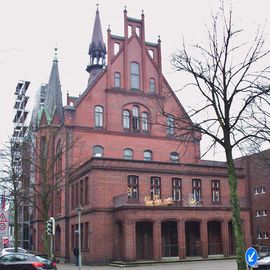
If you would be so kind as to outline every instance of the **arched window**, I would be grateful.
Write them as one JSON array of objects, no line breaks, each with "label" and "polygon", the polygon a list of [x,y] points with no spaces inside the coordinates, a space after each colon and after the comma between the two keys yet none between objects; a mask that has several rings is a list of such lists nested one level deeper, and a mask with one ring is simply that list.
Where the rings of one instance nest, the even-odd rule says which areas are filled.
[{"label": "arched window", "polygon": [[155,87],[156,89],[155,84],[155,79],[151,78],[150,77],[149,85],[149,89],[150,93],[155,93],[156,90]]},{"label": "arched window", "polygon": [[128,148],[124,149],[124,159],[127,159],[132,160],[133,158],[133,150],[131,149]]},{"label": "arched window", "polygon": [[140,87],[140,82],[139,84],[140,79],[139,64],[134,62],[132,62],[131,65],[130,75],[131,77],[131,89],[139,89]]},{"label": "arched window", "polygon": [[148,150],[145,150],[144,153],[144,160],[147,161],[151,161],[152,159],[152,151]]},{"label": "arched window", "polygon": [[103,157],[104,152],[104,148],[101,146],[97,145],[93,147],[93,156],[96,157]]},{"label": "arched window", "polygon": [[145,112],[143,112],[141,116],[142,126],[142,130],[145,132],[149,131],[148,130],[148,114]]},{"label": "arched window", "polygon": [[139,130],[139,107],[137,106],[133,106],[132,111],[132,126],[133,130]]},{"label": "arched window", "polygon": [[94,115],[95,123],[95,127],[103,127],[103,108],[100,106],[95,106],[95,117]]},{"label": "arched window", "polygon": [[119,72],[115,72],[114,75],[114,87],[119,88],[121,87],[121,74]]},{"label": "arched window", "polygon": [[173,135],[174,133],[174,117],[172,115],[168,115],[167,118],[167,134],[169,135]]},{"label": "arched window", "polygon": [[170,155],[170,160],[173,162],[179,162],[179,154],[176,152],[171,152]]},{"label": "arched window", "polygon": [[123,128],[126,129],[130,129],[130,114],[128,110],[124,110],[123,113]]}]

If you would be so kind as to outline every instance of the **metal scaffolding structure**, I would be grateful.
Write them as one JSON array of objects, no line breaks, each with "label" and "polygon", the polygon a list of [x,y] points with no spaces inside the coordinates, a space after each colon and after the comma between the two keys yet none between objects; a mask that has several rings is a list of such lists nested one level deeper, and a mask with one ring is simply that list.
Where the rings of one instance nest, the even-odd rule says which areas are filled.
[{"label": "metal scaffolding structure", "polygon": [[[23,145],[26,133],[28,129],[27,118],[29,112],[26,108],[29,98],[26,94],[28,88],[30,83],[29,81],[24,81],[20,80],[17,85],[14,95],[15,95],[15,102],[14,107],[15,113],[13,121],[14,127],[12,138],[12,141],[14,152],[15,159],[12,164],[16,167],[16,171],[19,172],[20,184],[22,189],[29,189],[29,184],[27,184],[27,176],[24,178],[22,174],[23,170],[23,162],[22,158],[23,154]],[[24,201],[19,207],[18,219],[19,231],[19,245],[24,248],[30,249],[30,208],[29,203]],[[11,219],[10,225],[13,226]]]}]

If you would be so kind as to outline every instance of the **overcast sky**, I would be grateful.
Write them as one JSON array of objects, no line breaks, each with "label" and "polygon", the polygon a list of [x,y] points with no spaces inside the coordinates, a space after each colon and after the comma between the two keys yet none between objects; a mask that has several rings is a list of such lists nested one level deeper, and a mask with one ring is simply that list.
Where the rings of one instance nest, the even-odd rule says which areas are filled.
[{"label": "overcast sky", "polygon": [[[31,82],[28,93],[33,100],[34,94],[42,83],[48,82],[55,46],[58,48],[59,69],[63,95],[63,102],[66,103],[66,94],[68,90],[71,95],[77,95],[85,90],[88,78],[88,74],[85,70],[89,60],[88,49],[91,39],[96,8],[96,4],[99,3],[99,7],[104,40],[106,42],[108,24],[113,35],[123,35],[123,14],[124,6],[127,7],[128,16],[140,19],[143,9],[145,16],[146,40],[150,42],[157,42],[159,34],[161,38],[163,65],[163,73],[174,90],[179,89],[183,84],[182,75],[173,71],[170,61],[170,55],[180,47],[184,36],[186,42],[197,43],[206,40],[206,25],[209,24],[211,10],[215,11],[219,5],[219,0],[172,0],[168,1],[146,0],[79,0],[75,1],[59,0],[0,0],[0,88],[2,96],[0,100],[1,127],[0,134],[0,143],[7,141],[8,137],[12,132],[13,125],[12,121],[14,113],[13,107],[14,103],[14,93],[18,80],[27,80]],[[270,8],[270,0],[230,0],[233,10],[235,23],[245,30],[247,39],[253,38],[255,31],[259,24],[264,27],[267,44],[269,44],[269,21],[267,21]],[[197,100],[193,96],[185,93],[177,95],[185,108]]]}]

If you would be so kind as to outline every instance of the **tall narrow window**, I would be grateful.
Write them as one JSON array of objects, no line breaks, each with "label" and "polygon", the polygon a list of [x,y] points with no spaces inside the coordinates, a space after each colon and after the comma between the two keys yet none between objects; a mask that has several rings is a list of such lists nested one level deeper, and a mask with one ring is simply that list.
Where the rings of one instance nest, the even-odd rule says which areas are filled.
[{"label": "tall narrow window", "polygon": [[76,182],[75,187],[75,207],[79,205],[79,184],[80,183]]},{"label": "tall narrow window", "polygon": [[128,110],[124,110],[123,113],[123,128],[126,129],[130,129],[130,114]]},{"label": "tall narrow window", "polygon": [[138,176],[128,176],[128,199],[131,200],[136,200],[136,202],[139,198],[139,194],[138,190],[139,186],[139,180]]},{"label": "tall narrow window", "polygon": [[93,147],[93,156],[96,157],[103,157],[104,151],[103,147],[98,145],[97,145]]},{"label": "tall narrow window", "polygon": [[141,115],[142,129],[145,133],[146,132],[148,131],[148,114],[145,112],[144,111]]},{"label": "tall narrow window", "polygon": [[155,93],[156,89],[155,91],[155,79],[151,78],[149,82],[149,89],[150,93]]},{"label": "tall narrow window", "polygon": [[85,193],[84,198],[85,199],[84,203],[88,203],[88,192],[89,188],[88,177],[85,177],[84,182],[84,195]]},{"label": "tall narrow window", "polygon": [[151,161],[152,159],[152,152],[150,150],[146,150],[145,152],[144,150],[144,160],[147,161]]},{"label": "tall narrow window", "polygon": [[218,180],[213,180],[211,181],[212,195],[212,202],[215,203],[220,203],[220,181]]},{"label": "tall narrow window", "polygon": [[103,127],[103,108],[100,106],[95,106],[95,117],[94,115],[95,121],[95,127]]},{"label": "tall narrow window", "polygon": [[132,111],[132,126],[133,130],[139,130],[139,107],[137,106],[133,106]]},{"label": "tall narrow window", "polygon": [[59,140],[57,144],[56,151],[56,179],[59,179],[61,177],[62,173],[62,151],[61,140]]},{"label": "tall narrow window", "polygon": [[192,193],[196,202],[199,202],[201,199],[201,180],[197,179],[193,179],[192,182]]},{"label": "tall narrow window", "polygon": [[79,198],[79,204],[82,205],[83,205],[84,201],[84,196],[83,187],[84,189],[83,184],[83,180],[80,180],[79,189],[80,189]]},{"label": "tall narrow window", "polygon": [[172,195],[173,201],[179,201],[177,202],[181,201],[181,179],[179,178],[172,178]]},{"label": "tall narrow window", "polygon": [[114,75],[114,85],[116,88],[120,88],[121,86],[121,76],[119,72],[115,72]]},{"label": "tall narrow window", "polygon": [[124,159],[127,159],[132,160],[133,158],[133,153],[132,149],[126,148],[128,149],[124,149]]},{"label": "tall narrow window", "polygon": [[156,199],[160,199],[161,197],[161,182],[160,177],[151,177],[150,182],[150,196],[151,200]]},{"label": "tall narrow window", "polygon": [[71,209],[74,209],[75,207],[75,186],[76,185],[72,184],[71,189]]},{"label": "tall narrow window", "polygon": [[132,62],[131,65],[131,74],[130,72],[131,78],[131,89],[139,89],[140,87],[140,83],[139,85],[140,78],[139,65],[138,63]]},{"label": "tall narrow window", "polygon": [[84,249],[87,250],[89,249],[89,224],[87,221],[85,224],[85,230],[84,245]]},{"label": "tall narrow window", "polygon": [[168,115],[167,118],[167,134],[170,135],[174,135],[174,117],[172,115]]}]

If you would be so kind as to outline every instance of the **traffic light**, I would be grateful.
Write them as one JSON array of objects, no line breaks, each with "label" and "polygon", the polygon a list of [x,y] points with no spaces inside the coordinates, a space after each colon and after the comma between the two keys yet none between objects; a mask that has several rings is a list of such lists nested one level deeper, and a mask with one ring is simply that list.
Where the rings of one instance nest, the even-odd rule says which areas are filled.
[{"label": "traffic light", "polygon": [[50,235],[54,235],[55,233],[55,220],[52,216],[50,219],[46,221],[45,230],[46,234]]}]

